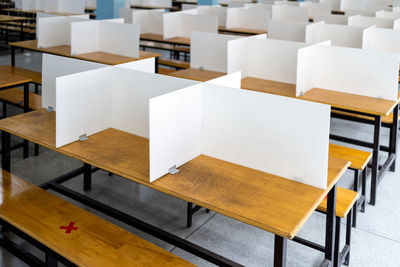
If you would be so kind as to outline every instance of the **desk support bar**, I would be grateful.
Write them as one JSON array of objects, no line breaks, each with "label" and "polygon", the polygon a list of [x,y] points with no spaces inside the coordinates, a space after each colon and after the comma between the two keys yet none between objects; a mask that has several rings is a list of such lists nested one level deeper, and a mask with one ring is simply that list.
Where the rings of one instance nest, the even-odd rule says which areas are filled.
[{"label": "desk support bar", "polygon": [[274,243],[274,267],[282,267],[286,266],[287,243],[287,239],[283,237],[276,235],[275,234]]},{"label": "desk support bar", "polygon": [[327,201],[326,223],[325,245],[325,259],[331,262],[332,263],[334,259],[334,252],[335,230],[335,223],[336,215],[335,217],[336,209],[336,194],[337,188],[336,183],[332,188],[328,194]]}]

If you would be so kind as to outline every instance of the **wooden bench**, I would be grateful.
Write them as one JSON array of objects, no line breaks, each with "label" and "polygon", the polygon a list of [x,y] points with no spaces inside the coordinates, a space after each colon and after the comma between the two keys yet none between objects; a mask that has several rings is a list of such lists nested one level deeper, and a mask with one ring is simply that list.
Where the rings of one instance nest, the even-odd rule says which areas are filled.
[{"label": "wooden bench", "polygon": [[10,173],[2,170],[0,180],[2,200],[0,204],[0,217],[3,231],[8,230],[22,237],[37,246],[46,253],[46,262],[25,251],[21,251],[20,247],[2,235],[0,241],[3,248],[18,256],[26,263],[32,266],[57,266],[58,261],[68,266],[183,266],[195,266],[190,263],[113,224],[106,221]]},{"label": "wooden bench", "polygon": [[177,70],[179,69],[183,69],[190,68],[190,64],[191,63],[178,60],[171,59],[159,58],[158,63],[160,65],[172,67],[176,68]]},{"label": "wooden bench", "polygon": [[39,72],[34,71],[27,69],[22,68],[9,65],[3,65],[5,66],[0,66],[0,71],[3,72],[14,74],[31,79],[34,84],[37,85],[41,85],[42,83],[42,74]]},{"label": "wooden bench", "polygon": [[354,183],[353,190],[359,193],[359,178],[361,172],[361,186],[362,190],[360,199],[357,204],[357,207],[353,211],[353,218],[352,223],[353,227],[356,227],[356,223],[357,217],[358,207],[361,206],[361,211],[363,212],[365,211],[366,193],[366,179],[367,165],[372,157],[372,153],[351,148],[335,144],[330,144],[329,148],[329,152],[330,156],[337,158],[344,159],[351,162],[349,169],[352,169],[354,172]]},{"label": "wooden bench", "polygon": [[[12,89],[1,90],[0,93],[0,100],[1,102],[9,104],[23,108],[24,106],[24,94],[23,90],[16,88],[10,88]],[[33,93],[29,92],[29,106],[30,110],[38,110],[42,109],[42,100],[40,95]],[[3,107],[3,113],[3,117],[7,117],[7,114],[4,114],[4,113],[7,109]]]},{"label": "wooden bench", "polygon": [[160,74],[167,75],[171,73],[177,71],[174,69],[172,69],[160,67],[158,69],[158,73]]}]

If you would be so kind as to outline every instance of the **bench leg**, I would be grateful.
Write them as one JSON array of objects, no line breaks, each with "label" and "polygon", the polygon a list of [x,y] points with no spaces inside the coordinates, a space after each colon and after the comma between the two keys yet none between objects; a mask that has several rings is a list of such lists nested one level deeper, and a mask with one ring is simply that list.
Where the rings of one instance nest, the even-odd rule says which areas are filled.
[{"label": "bench leg", "polygon": [[286,262],[287,246],[287,239],[283,237],[276,235],[275,234],[274,245],[274,267],[277,267],[286,266]]},{"label": "bench leg", "polygon": [[187,228],[190,228],[192,225],[193,208],[193,203],[189,202],[187,204]]},{"label": "bench leg", "polygon": [[84,185],[83,187],[84,191],[89,191],[91,188],[91,165],[84,163]]},{"label": "bench leg", "polygon": [[340,231],[341,221],[340,217],[336,217],[335,236],[334,254],[334,264],[333,266],[337,267],[339,266],[339,262],[340,244]]},{"label": "bench leg", "polygon": [[[390,145],[390,150],[389,154],[396,154],[397,148],[398,127],[398,121],[399,105],[398,105],[394,108],[393,113],[393,121],[390,133],[390,141],[389,147]],[[390,167],[390,171],[394,172],[395,170],[396,160],[394,160],[394,161]]]},{"label": "bench leg", "polygon": [[337,185],[335,184],[332,188],[328,194],[327,201],[326,223],[325,244],[325,258],[324,262],[333,262],[334,260],[334,251],[335,229],[335,223],[336,215],[335,217],[336,209],[336,199]]},{"label": "bench leg", "polygon": [[[29,112],[29,84],[25,84],[24,87],[24,113]],[[29,154],[29,144],[28,140],[24,140],[23,143],[24,143],[23,148],[23,159],[28,158]]]},{"label": "bench leg", "polygon": [[37,84],[35,84],[35,94],[39,94],[39,85]]},{"label": "bench leg", "polygon": [[381,119],[381,117],[379,116],[375,116],[374,121],[374,131],[373,146],[372,167],[371,181],[370,200],[370,204],[374,206],[376,204],[378,180],[379,180],[379,163],[380,141]]},{"label": "bench leg", "polygon": [[367,171],[367,167],[365,167],[362,173],[362,196],[364,197],[364,201],[361,207],[361,212],[365,212],[366,196],[366,185]]},{"label": "bench leg", "polygon": [[[354,183],[353,190],[356,192],[358,192],[359,188],[359,172],[358,170],[354,170]],[[358,208],[358,201],[359,201],[358,199],[355,205],[356,208],[353,209],[353,220],[352,225],[355,229],[356,225],[357,216]]]},{"label": "bench leg", "polygon": [[40,145],[36,144],[34,146],[34,155],[37,156],[39,155],[39,146]]},{"label": "bench leg", "polygon": [[45,266],[50,267],[56,267],[58,266],[58,262],[57,261],[53,256],[48,254],[49,253],[46,253],[45,258]]},{"label": "bench leg", "polygon": [[7,103],[5,102],[1,103],[3,104],[2,113],[3,118],[7,118]]},{"label": "bench leg", "polygon": [[[351,249],[350,251],[351,237],[351,214],[350,212],[347,216],[346,231],[346,245],[349,247],[348,252],[345,258],[344,265],[348,266],[349,265],[350,255]],[[357,208],[356,206],[355,208]],[[353,208],[354,210],[354,207]]]},{"label": "bench leg", "polygon": [[7,132],[3,131],[1,132],[2,136],[2,169],[6,170],[6,171],[10,172],[11,164],[11,158],[10,151],[11,153],[10,144],[10,134]]}]

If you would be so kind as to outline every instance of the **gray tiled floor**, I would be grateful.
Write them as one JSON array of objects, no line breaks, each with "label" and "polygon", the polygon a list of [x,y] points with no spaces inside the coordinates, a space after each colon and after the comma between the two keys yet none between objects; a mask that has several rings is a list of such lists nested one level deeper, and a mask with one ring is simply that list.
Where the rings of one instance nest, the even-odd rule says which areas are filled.
[{"label": "gray tiled floor", "polygon": [[[108,176],[104,171],[99,171],[94,174],[92,190],[87,194],[96,199],[126,212],[175,234],[223,255],[247,266],[272,266],[273,236],[266,232],[212,212],[208,214],[202,211],[194,215],[194,226],[188,230],[185,226],[185,216],[186,206],[185,202],[128,181],[116,176]],[[350,266],[400,266],[400,211],[400,204],[397,200],[400,184],[400,165],[398,164],[396,173],[389,172],[381,184],[378,191],[378,202],[375,207],[367,205],[366,214],[359,213],[358,227],[352,231],[352,249]],[[42,149],[39,157],[32,156],[26,160],[22,160],[22,152],[18,150],[13,152],[12,161],[12,169],[14,173],[36,184],[46,181],[51,178],[79,166],[79,162],[48,150]],[[289,241],[288,250],[288,266],[318,266],[323,258],[323,254],[293,242]],[[332,132],[369,140],[372,135],[371,127],[334,120],[331,125]],[[144,238],[160,246],[201,266],[210,266],[212,265],[183,251],[105,216],[99,215]],[[324,239],[324,216],[320,214],[314,214],[301,230],[299,235],[322,244]],[[41,58],[39,54],[33,53],[17,54],[17,66],[21,66],[35,70],[41,70]],[[1,249],[0,260],[2,266],[25,266],[20,261],[5,251]],[[82,192],[82,177],[78,177],[66,183],[69,187]],[[9,64],[10,60],[9,52],[0,48],[0,65]],[[343,186],[352,187],[352,174],[349,170],[339,183]],[[384,130],[382,142],[386,142],[388,132]],[[19,239],[19,242],[29,248],[31,247]],[[342,241],[345,236],[342,232]]]}]

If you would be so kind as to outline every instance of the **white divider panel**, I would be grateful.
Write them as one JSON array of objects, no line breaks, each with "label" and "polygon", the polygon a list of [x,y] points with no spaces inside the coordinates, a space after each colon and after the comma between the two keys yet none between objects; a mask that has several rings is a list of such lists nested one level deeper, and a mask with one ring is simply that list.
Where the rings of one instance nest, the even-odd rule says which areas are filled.
[{"label": "white divider panel", "polygon": [[57,0],[59,1],[59,5],[58,10],[60,12],[75,14],[81,14],[85,13],[85,4],[86,6],[85,0]]},{"label": "white divider panel", "polygon": [[396,53],[400,53],[400,31],[396,30],[387,29],[379,28],[369,28],[364,31],[362,48],[364,49],[377,50],[391,52]]},{"label": "white divider panel", "polygon": [[67,17],[48,17],[46,18],[42,18],[38,19],[37,32],[37,38],[38,42],[37,44],[39,48],[43,48],[64,45],[69,45],[67,34]]},{"label": "white divider panel", "polygon": [[56,104],[56,97],[55,93],[56,87],[56,77],[67,75],[90,70],[106,67],[106,65],[101,64],[87,61],[58,56],[47,54],[43,54],[42,59],[42,107],[45,108],[51,107],[55,110],[57,109]]},{"label": "white divider panel", "polygon": [[315,14],[313,17],[314,22],[318,22],[323,21],[328,24],[334,24],[347,25],[348,17],[344,15],[325,14]]},{"label": "white divider panel", "polygon": [[92,52],[96,51],[100,51],[100,29],[99,25],[100,21],[88,21],[86,22],[75,22],[71,24],[71,54],[73,55]]},{"label": "white divider panel", "polygon": [[44,10],[45,8],[46,1],[44,0],[35,0],[35,10]]},{"label": "white divider panel", "polygon": [[270,16],[270,10],[265,8],[227,8],[226,24],[226,28],[230,29],[231,28],[241,28],[248,29],[263,30],[267,30],[268,20]]},{"label": "white divider panel", "polygon": [[306,22],[309,20],[308,9],[307,7],[293,6],[282,5],[272,6],[272,19],[275,20],[297,21],[301,21]]},{"label": "white divider panel", "polygon": [[88,136],[111,127],[112,101],[112,87],[113,83],[112,74],[112,67],[88,71],[60,77],[56,78],[56,103],[57,107],[56,118],[56,148],[77,140],[84,134]]},{"label": "white divider panel", "polygon": [[190,45],[191,47],[191,59],[190,64],[191,68],[198,68],[203,67],[205,70],[209,70],[227,73],[227,49],[228,49],[227,45],[228,41],[237,39],[242,37],[238,36],[217,34],[216,33],[192,32]]},{"label": "white divider panel", "polygon": [[246,75],[250,77],[276,81],[294,84],[296,83],[297,54],[299,49],[308,45],[302,42],[285,41],[268,39],[248,39],[249,46],[248,47],[248,56],[247,71]]},{"label": "white divider panel", "polygon": [[322,4],[326,4],[331,5],[331,9],[334,10],[340,10],[340,6],[341,0],[320,0],[319,2]]},{"label": "white divider panel", "polygon": [[342,11],[351,10],[365,10],[366,8],[367,1],[365,0],[360,0],[356,1],[352,0],[341,0],[340,6],[340,10]]},{"label": "white divider panel", "polygon": [[319,88],[372,97],[380,98],[394,101],[397,100],[398,90],[399,54],[342,47],[316,45],[308,47],[299,50],[298,61],[298,72],[296,93],[299,95],[313,88]]},{"label": "white divider panel", "polygon": [[[136,58],[140,57],[139,56],[139,40],[140,30],[138,25],[130,24],[117,23],[113,22],[100,21],[99,27],[100,27],[99,41],[100,47],[100,51]],[[86,33],[90,36],[89,32]],[[96,50],[92,51],[95,52]]]},{"label": "white divider panel", "polygon": [[398,13],[396,12],[400,12],[400,6],[394,6],[392,11]]},{"label": "white divider panel", "polygon": [[306,30],[306,42],[312,44],[328,40],[331,40],[332,46],[340,46],[358,48],[362,48],[362,40],[363,32],[364,28],[360,27],[351,26],[343,25],[325,24],[322,22],[307,25]]},{"label": "white divider panel", "polygon": [[163,14],[163,35],[164,39],[170,39],[168,38],[178,37],[182,35],[182,17],[180,13],[181,12],[170,12],[172,13],[167,13]]},{"label": "white divider panel", "polygon": [[[163,34],[163,14],[166,13],[162,10],[135,10],[132,12],[131,10],[131,23],[140,25],[140,31],[142,34],[146,33]],[[128,20],[127,23],[129,23]]]},{"label": "white divider panel", "polygon": [[219,77],[205,82],[205,83],[210,84],[227,87],[239,89],[241,89],[241,81],[242,77],[241,75],[241,71],[239,71]]},{"label": "white divider panel", "polygon": [[96,9],[97,5],[97,0],[86,0],[86,6],[87,8],[91,8]]},{"label": "white divider panel", "polygon": [[[167,173],[171,166],[179,166],[202,154],[287,178],[321,188],[327,188],[327,178],[329,137],[330,106],[273,95],[213,85],[205,83],[201,88],[195,86],[157,97],[150,100],[150,176],[152,181]],[[292,121],[294,111],[300,119],[294,121],[290,126],[282,123],[282,119]],[[293,133],[292,126],[300,130]],[[264,114],[256,117],[255,114]],[[291,162],[289,168],[287,162]]]},{"label": "white divider panel", "polygon": [[382,11],[377,11],[376,13],[376,17],[381,18],[396,19],[400,19],[400,13],[396,12],[393,12],[381,10]]},{"label": "white divider panel", "polygon": [[[119,11],[119,16],[124,19],[125,22],[128,23],[133,23],[133,14],[135,11],[133,9],[129,8],[120,8]],[[148,11],[146,10],[141,10],[144,11]],[[134,23],[137,24],[139,23]]]},{"label": "white divider panel", "polygon": [[151,73],[155,73],[155,58],[146,58],[148,59],[143,59],[117,65],[115,66],[117,67],[134,70]]},{"label": "white divider panel", "polygon": [[358,15],[356,16],[350,16],[348,19],[348,25],[353,26],[363,27],[367,27],[374,26],[382,28],[393,28],[394,24],[394,20],[392,19],[384,18],[370,17]]},{"label": "white divider panel", "polygon": [[249,52],[249,48],[248,50],[249,45],[248,38],[240,38],[238,39],[232,40],[228,42],[227,55],[227,73],[232,73],[236,72],[241,71],[243,77],[247,77],[248,60]]},{"label": "white divider panel", "polygon": [[305,2],[300,2],[300,7],[307,7],[308,11],[308,17],[310,18],[314,18],[315,15],[320,14],[330,15],[331,13],[332,8],[331,7],[332,5],[328,3],[323,3]]},{"label": "white divider panel", "polygon": [[292,41],[303,42],[305,41],[305,36],[306,26],[310,23],[306,22],[292,21],[272,20],[268,21],[267,35],[268,39],[275,39]]},{"label": "white divider panel", "polygon": [[197,84],[181,90],[150,99],[149,109],[150,109],[149,121],[150,137],[150,182],[166,174],[172,166],[176,165],[178,167],[187,162],[200,155],[202,150],[201,136],[202,132],[202,94],[203,84]]},{"label": "white divider panel", "polygon": [[218,18],[218,26],[225,27],[226,21],[227,12],[227,8],[226,7],[216,6],[197,6],[197,14],[202,15],[217,16]]},{"label": "white divider panel", "polygon": [[200,15],[185,14],[181,14],[181,21],[182,33],[181,37],[183,37],[190,38],[191,32],[197,31],[201,32],[218,33],[218,19],[216,16]]},{"label": "white divider panel", "polygon": [[31,10],[35,10],[35,0],[16,0],[15,3],[15,7],[19,9],[21,9],[27,11]]},{"label": "white divider panel", "polygon": [[45,7],[44,11],[47,12],[59,12],[59,0],[45,0]]}]

